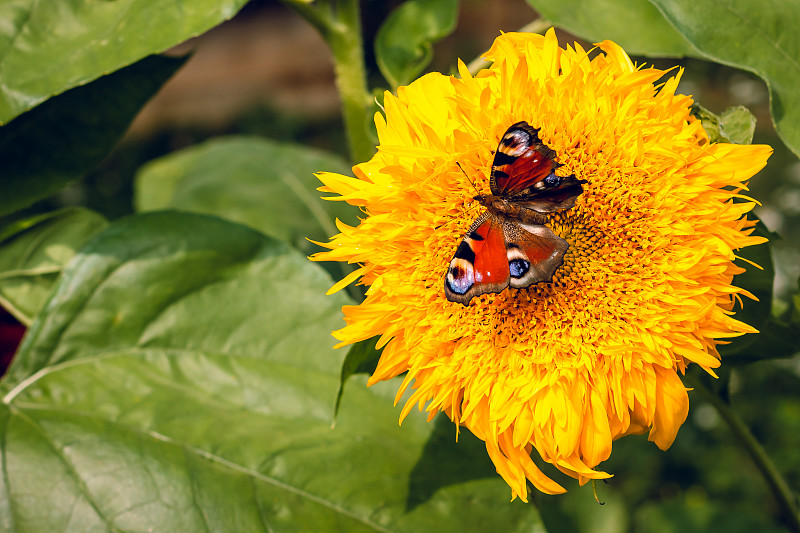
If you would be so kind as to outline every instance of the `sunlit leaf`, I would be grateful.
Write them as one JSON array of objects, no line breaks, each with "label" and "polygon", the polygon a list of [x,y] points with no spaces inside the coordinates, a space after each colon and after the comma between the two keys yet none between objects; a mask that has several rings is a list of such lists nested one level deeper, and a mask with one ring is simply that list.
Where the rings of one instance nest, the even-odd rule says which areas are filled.
[{"label": "sunlit leaf", "polygon": [[647,0],[563,0],[556,2],[545,0],[526,0],[530,5],[549,21],[575,35],[593,43],[609,39],[620,45],[630,54],[649,56],[666,56],[679,57],[699,54],[691,44],[666,21],[661,13]]},{"label": "sunlit leaf", "polygon": [[[8,0],[0,5],[0,78],[0,125],[49,98],[131,64],[151,54],[161,52],[209,29],[233,16],[247,0],[125,0],[103,1],[77,0]],[[96,99],[94,104],[102,104],[102,99]]]},{"label": "sunlit leaf", "polygon": [[755,130],[756,122],[755,116],[744,106],[735,106],[727,109],[720,114],[719,118],[726,136],[730,141],[736,144],[751,144]]},{"label": "sunlit leaf", "polygon": [[719,116],[709,110],[700,104],[694,103],[691,108],[691,114],[696,118],[700,120],[704,130],[708,136],[711,143],[729,142],[729,140],[722,131]]},{"label": "sunlit leaf", "polygon": [[800,4],[794,0],[775,0],[767,4],[754,0],[741,0],[725,2],[699,2],[695,0],[651,0],[673,26],[702,53],[704,58],[753,72],[765,80],[769,88],[772,117],[779,134],[786,145],[800,156],[800,93],[797,89],[800,85],[800,40],[797,36],[797,29],[800,25]]}]

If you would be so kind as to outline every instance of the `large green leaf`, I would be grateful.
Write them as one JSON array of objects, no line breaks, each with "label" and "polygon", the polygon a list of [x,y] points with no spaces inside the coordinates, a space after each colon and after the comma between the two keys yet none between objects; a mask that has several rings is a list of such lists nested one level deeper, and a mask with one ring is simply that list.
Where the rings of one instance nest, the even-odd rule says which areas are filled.
[{"label": "large green leaf", "polygon": [[548,20],[574,34],[592,42],[597,42],[608,39],[618,43],[630,54],[649,56],[676,56],[699,55],[693,46],[664,19],[663,15],[647,0],[563,0],[556,2],[548,0],[526,0],[529,4]]},{"label": "large green leaf", "polygon": [[753,72],[765,80],[769,88],[772,117],[780,137],[794,153],[800,155],[800,88],[800,36],[797,31],[800,21],[800,3],[795,0],[776,0],[766,3],[755,0],[720,0],[701,2],[694,0],[651,0],[671,24],[708,59]]},{"label": "large green leaf", "polygon": [[166,156],[145,166],[136,177],[135,202],[138,212],[170,208],[215,215],[245,224],[289,243],[306,253],[319,250],[306,239],[325,241],[338,231],[334,224],[335,217],[353,225],[357,220],[357,209],[343,202],[324,201],[315,189],[322,185],[313,174],[321,170],[348,174],[351,168],[338,156],[296,145],[277,143],[258,137],[234,136],[213,140]]},{"label": "large green leaf", "polygon": [[[509,489],[498,477],[468,480],[443,487],[413,509],[407,509],[415,460],[422,455],[433,425],[412,414],[400,429],[391,399],[396,383],[371,388],[349,387],[335,429],[330,424],[343,352],[331,351],[330,329],[340,326],[343,296],[323,296],[331,280],[315,265],[283,244],[237,224],[200,215],[155,212],[118,221],[86,246],[64,272],[55,293],[33,325],[1,389],[2,472],[0,479],[0,525],[11,531],[466,531],[529,531],[541,524],[533,507],[508,503]],[[453,453],[441,459],[446,469],[471,458],[455,445]]]},{"label": "large green leaf", "polygon": [[84,86],[75,88],[48,101],[0,128],[0,160],[2,164],[2,179],[0,183],[0,215],[12,212],[53,194],[70,181],[81,176],[104,158],[113,147],[144,104],[183,63],[182,59],[153,56],[145,59]]},{"label": "large green leaf", "polygon": [[121,0],[107,1],[85,0],[3,0],[0,8],[0,125],[52,96],[135,62],[146,56],[163,51],[205,31],[234,15],[247,0]]},{"label": "large green leaf", "polygon": [[21,221],[6,229],[0,235],[0,305],[13,314],[19,321],[27,326],[42,307],[49,296],[55,282],[63,267],[88,240],[106,227],[106,220],[100,214],[81,208],[68,208]]},{"label": "large green leaf", "polygon": [[459,0],[407,0],[392,12],[377,33],[375,41],[375,54],[377,63],[383,75],[392,87],[408,84],[422,72],[432,59],[432,44],[450,34],[455,27],[457,21]]}]

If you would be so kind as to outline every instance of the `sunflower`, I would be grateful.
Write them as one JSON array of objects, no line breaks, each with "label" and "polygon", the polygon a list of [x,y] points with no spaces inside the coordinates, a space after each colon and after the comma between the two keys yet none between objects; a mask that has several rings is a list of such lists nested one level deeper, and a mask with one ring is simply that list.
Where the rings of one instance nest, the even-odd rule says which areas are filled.
[{"label": "sunflower", "polygon": [[[540,491],[552,494],[566,491],[536,466],[531,452],[582,483],[611,476],[595,467],[610,456],[615,438],[647,432],[659,449],[669,448],[688,413],[688,395],[680,377],[691,362],[711,373],[719,364],[718,343],[756,330],[733,317],[734,300],[749,293],[732,285],[733,276],[744,271],[733,263],[735,250],[762,242],[745,216],[755,203],[741,194],[747,180],[765,165],[771,147],[711,144],[699,121],[690,116],[691,97],[675,93],[681,73],[635,66],[620,46],[606,40],[588,53],[578,44],[561,48],[552,29],[545,35],[510,33],[499,36],[485,56],[493,64],[473,77],[459,61],[460,78],[431,73],[385,97],[385,116],[375,114],[380,146],[372,159],[354,167],[355,178],[320,172],[321,190],[362,209],[367,216],[355,228],[338,222],[339,231],[312,260],[355,263],[359,268],[331,288],[331,293],[357,280],[369,287],[363,303],[343,308],[347,326],[333,333],[342,346],[378,336],[383,352],[370,384],[406,373],[396,401],[411,387],[400,421],[416,406],[433,417],[440,411],[484,441],[492,462],[515,496],[527,501],[527,480]],[[466,306],[446,300],[443,283],[448,264],[468,228],[483,210],[474,197],[487,192],[495,148],[506,130],[522,120],[537,129],[541,141],[557,155],[557,174],[585,181],[573,208],[548,214],[547,226],[570,246],[551,281],[474,297]]]}]

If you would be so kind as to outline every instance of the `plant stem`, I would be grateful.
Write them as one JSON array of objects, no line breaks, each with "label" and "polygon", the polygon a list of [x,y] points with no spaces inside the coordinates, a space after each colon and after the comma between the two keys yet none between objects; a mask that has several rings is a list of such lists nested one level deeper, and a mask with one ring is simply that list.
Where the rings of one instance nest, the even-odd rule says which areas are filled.
[{"label": "plant stem", "polygon": [[297,11],[317,29],[329,45],[333,56],[336,81],[342,104],[343,117],[351,158],[354,163],[362,162],[371,158],[375,151],[375,145],[367,129],[371,104],[371,96],[367,89],[360,16],[359,0],[319,0],[313,3],[309,3],[302,0],[285,0],[286,4]]},{"label": "plant stem", "polygon": [[[296,11],[315,27],[328,44],[332,52],[337,86],[342,104],[343,117],[352,163],[359,163],[370,159],[375,151],[375,145],[367,128],[371,103],[371,96],[367,89],[360,16],[359,0],[318,0],[314,2],[303,0],[284,0],[285,4]],[[347,287],[348,294],[357,302],[363,300],[365,294],[352,284]],[[343,277],[354,270],[355,266],[339,263]],[[331,235],[336,231],[330,230]]]},{"label": "plant stem", "polygon": [[710,390],[696,376],[686,375],[693,385],[716,409],[732,430],[752,459],[768,486],[784,517],[786,526],[795,533],[800,533],[800,513],[795,496],[774,464],[761,445],[731,406],[719,396]]},{"label": "plant stem", "polygon": [[370,95],[367,89],[360,15],[359,0],[338,0],[337,5],[337,23],[330,28],[327,39],[333,55],[336,80],[342,102],[344,122],[352,160],[356,163],[368,160],[374,154],[375,148],[367,129],[370,105]]}]

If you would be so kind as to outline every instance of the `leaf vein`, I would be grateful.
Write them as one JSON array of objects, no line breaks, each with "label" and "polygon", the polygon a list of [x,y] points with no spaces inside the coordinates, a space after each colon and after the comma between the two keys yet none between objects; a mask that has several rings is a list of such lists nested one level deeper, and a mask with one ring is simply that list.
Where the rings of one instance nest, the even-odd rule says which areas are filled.
[{"label": "leaf vein", "polygon": [[28,424],[37,433],[53,452],[55,456],[59,459],[75,481],[79,491],[94,510],[96,514],[111,531],[118,531],[118,529],[102,511],[99,503],[95,498],[71,461],[56,444],[43,427],[30,417],[20,410],[13,407],[9,406],[13,414],[17,416],[22,421]]},{"label": "leaf vein", "polygon": [[208,533],[212,533],[208,518],[207,512],[198,499],[198,494],[199,488],[195,474],[194,469],[190,463],[185,446],[183,449],[185,461],[186,469],[190,479],[190,485],[192,497],[192,500],[197,510],[203,521],[203,525]]},{"label": "leaf vein", "polygon": [[[305,490],[224,458],[220,456],[199,448],[177,441],[166,435],[150,430],[126,425],[125,427],[134,433],[161,441],[166,444],[177,447],[200,458],[213,462],[231,471],[248,476],[254,481],[260,481],[302,498],[362,524],[380,533],[393,533],[393,532],[343,507]],[[27,420],[55,452],[66,461],[43,429],[19,409],[15,407],[14,414]],[[106,517],[100,513],[99,508],[86,487],[71,464],[67,462],[68,469],[79,481],[79,485],[99,515],[112,530],[116,530]],[[47,405],[33,404],[25,404],[24,408],[39,411],[64,412]],[[109,420],[99,417],[96,413],[78,412],[70,411],[70,415],[107,422]]]}]

